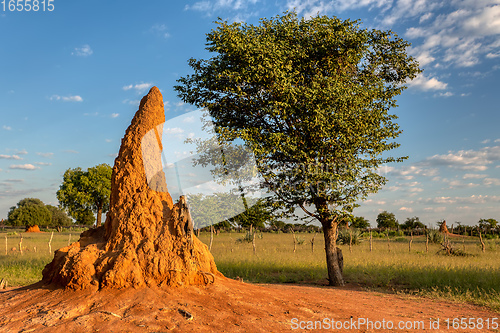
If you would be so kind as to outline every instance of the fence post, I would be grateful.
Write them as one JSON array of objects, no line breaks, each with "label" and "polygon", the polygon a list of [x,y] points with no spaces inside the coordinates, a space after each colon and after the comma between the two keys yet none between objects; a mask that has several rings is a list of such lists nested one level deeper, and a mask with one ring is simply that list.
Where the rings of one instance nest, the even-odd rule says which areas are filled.
[{"label": "fence post", "polygon": [[409,251],[411,254],[411,248],[413,240],[413,232],[411,232],[411,237],[409,243]]},{"label": "fence post", "polygon": [[23,254],[22,245],[23,237],[21,234],[20,239],[19,246],[21,255]]},{"label": "fence post", "polygon": [[213,240],[213,225],[210,225],[210,236],[209,251],[211,251]]},{"label": "fence post", "polygon": [[387,239],[388,251],[391,252],[390,243],[389,234],[388,230],[386,234],[387,235]]},{"label": "fence post", "polygon": [[312,253],[314,253],[314,242],[316,234],[316,232],[311,240],[310,239]]},{"label": "fence post", "polygon": [[485,253],[485,243],[483,241],[481,232],[479,230],[479,237],[482,248],[482,252]]},{"label": "fence post", "polygon": [[293,236],[294,246],[293,253],[297,252],[296,251],[296,245],[297,243],[295,233],[293,229],[294,228],[290,228],[290,229],[292,232]]},{"label": "fence post", "polygon": [[428,253],[428,249],[429,239],[428,233],[426,230],[426,253]]},{"label": "fence post", "polygon": [[51,246],[51,242],[53,237],[53,233],[52,231],[50,239],[48,243],[49,251],[50,255],[52,253]]},{"label": "fence post", "polygon": [[350,238],[349,247],[350,253],[352,253],[352,230],[349,230],[349,234]]}]

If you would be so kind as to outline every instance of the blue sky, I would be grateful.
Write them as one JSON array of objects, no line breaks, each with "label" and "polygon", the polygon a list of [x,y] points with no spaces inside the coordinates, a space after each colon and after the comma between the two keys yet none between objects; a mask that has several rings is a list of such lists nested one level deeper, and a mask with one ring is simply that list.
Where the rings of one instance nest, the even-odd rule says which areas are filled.
[{"label": "blue sky", "polygon": [[411,53],[419,60],[424,71],[409,87],[398,100],[399,107],[395,110],[404,133],[398,139],[402,146],[393,153],[410,157],[406,162],[388,166],[382,170],[390,180],[383,190],[369,198],[354,214],[367,217],[374,225],[377,214],[384,209],[393,212],[402,223],[407,217],[418,216],[428,226],[443,218],[451,223],[476,224],[480,218],[500,218],[500,54],[500,0],[457,0],[439,1],[417,0],[341,0],[329,1],[307,0],[215,0],[178,2],[153,0],[145,2],[62,1],[54,0],[54,11],[11,12],[0,7],[0,153],[0,218],[6,218],[9,208],[25,197],[37,197],[50,204],[58,204],[55,195],[66,169],[77,167],[87,168],[100,163],[113,164],[123,134],[138,107],[139,100],[153,84],[163,92],[167,120],[194,110],[193,106],[183,104],[172,89],[177,78],[192,73],[186,62],[190,58],[207,58],[210,54],[204,48],[205,34],[215,27],[213,21],[218,17],[232,21],[258,22],[259,18],[275,16],[294,7],[301,16],[320,14],[361,20],[364,27],[392,30],[412,43]]}]

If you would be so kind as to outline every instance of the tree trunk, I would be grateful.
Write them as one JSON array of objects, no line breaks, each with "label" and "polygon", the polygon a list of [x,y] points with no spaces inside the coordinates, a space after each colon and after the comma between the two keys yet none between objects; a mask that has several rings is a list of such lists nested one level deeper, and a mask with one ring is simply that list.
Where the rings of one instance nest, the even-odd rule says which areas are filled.
[{"label": "tree trunk", "polygon": [[344,280],[342,275],[343,263],[342,251],[336,245],[338,223],[331,221],[322,222],[323,230],[325,242],[325,248],[327,264],[328,273],[329,285],[334,286],[344,286]]},{"label": "tree trunk", "polygon": [[98,211],[97,214],[96,223],[96,227],[97,227],[101,226],[102,212],[103,203],[99,203]]}]

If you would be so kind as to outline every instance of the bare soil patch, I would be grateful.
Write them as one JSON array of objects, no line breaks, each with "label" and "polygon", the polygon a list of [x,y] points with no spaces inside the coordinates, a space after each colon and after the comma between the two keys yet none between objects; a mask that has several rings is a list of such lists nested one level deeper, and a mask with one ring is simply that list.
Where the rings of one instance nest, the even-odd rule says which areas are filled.
[{"label": "bare soil patch", "polygon": [[[424,321],[426,331],[439,332],[457,331],[446,329],[445,318],[489,318],[500,317],[498,313],[477,306],[367,291],[353,285],[342,288],[333,288],[325,286],[295,285],[257,285],[245,283],[218,276],[215,284],[204,286],[192,286],[181,288],[149,288],[105,289],[95,292],[89,290],[77,291],[45,286],[40,283],[27,287],[0,292],[0,332],[209,332],[283,332],[292,331],[292,319],[297,318],[296,322],[321,321],[326,318],[338,321],[355,321],[362,317],[374,321],[392,321],[395,326],[401,321],[405,322]],[[348,330],[333,330],[341,332],[389,332],[397,330],[375,330],[359,327]],[[440,319],[440,329],[430,330],[428,321]],[[406,329],[397,332],[418,332],[424,330]],[[484,330],[458,330],[462,332],[489,331]],[[315,330],[299,329],[295,332],[307,332]]]}]

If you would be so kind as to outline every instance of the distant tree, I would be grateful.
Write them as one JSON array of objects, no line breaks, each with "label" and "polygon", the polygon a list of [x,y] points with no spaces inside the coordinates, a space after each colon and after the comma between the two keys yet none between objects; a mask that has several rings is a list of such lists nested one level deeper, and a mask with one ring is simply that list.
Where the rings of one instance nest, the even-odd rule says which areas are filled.
[{"label": "distant tree", "polygon": [[481,228],[490,229],[496,228],[498,221],[492,218],[488,218],[490,219],[480,219],[478,223],[478,224]]},{"label": "distant tree", "polygon": [[401,223],[401,228],[409,230],[413,229],[417,229],[421,228],[424,229],[426,228],[424,224],[421,221],[420,223],[419,217],[415,216],[416,217],[408,218],[407,218],[405,222],[402,225]]},{"label": "distant tree", "polygon": [[230,219],[231,222],[244,228],[248,228],[251,226],[261,228],[265,228],[265,224],[269,224],[277,218],[274,213],[273,206],[268,202],[264,199],[259,199],[255,204],[250,207],[245,211],[238,215]]},{"label": "distant tree", "polygon": [[111,180],[112,168],[106,164],[101,164],[84,171],[80,168],[68,169],[63,176],[63,182],[57,194],[57,197],[61,206],[68,211],[69,215],[75,219],[78,224],[89,224],[90,220],[90,215],[94,212],[97,216],[95,222],[97,226],[101,225],[101,217],[109,208],[109,200],[111,189]]},{"label": "distant tree", "polygon": [[52,218],[52,214],[42,201],[38,199],[34,198],[25,198],[18,202],[17,206],[11,207],[8,216],[7,223],[14,226],[23,226],[30,227],[35,225],[42,226],[46,226],[51,224]]},{"label": "distant tree", "polygon": [[53,226],[68,226],[72,225],[72,221],[70,217],[61,209],[57,207],[50,205],[46,205],[46,208],[50,211],[52,215],[52,219],[51,224]]},{"label": "distant tree", "polygon": [[365,229],[370,227],[370,224],[368,220],[363,217],[353,217],[353,218],[350,224],[350,227],[353,227],[359,229]]},{"label": "distant tree", "polygon": [[398,222],[396,219],[394,214],[386,211],[384,211],[379,214],[378,215],[376,220],[378,229],[379,228],[388,228],[393,229],[398,227]]}]

